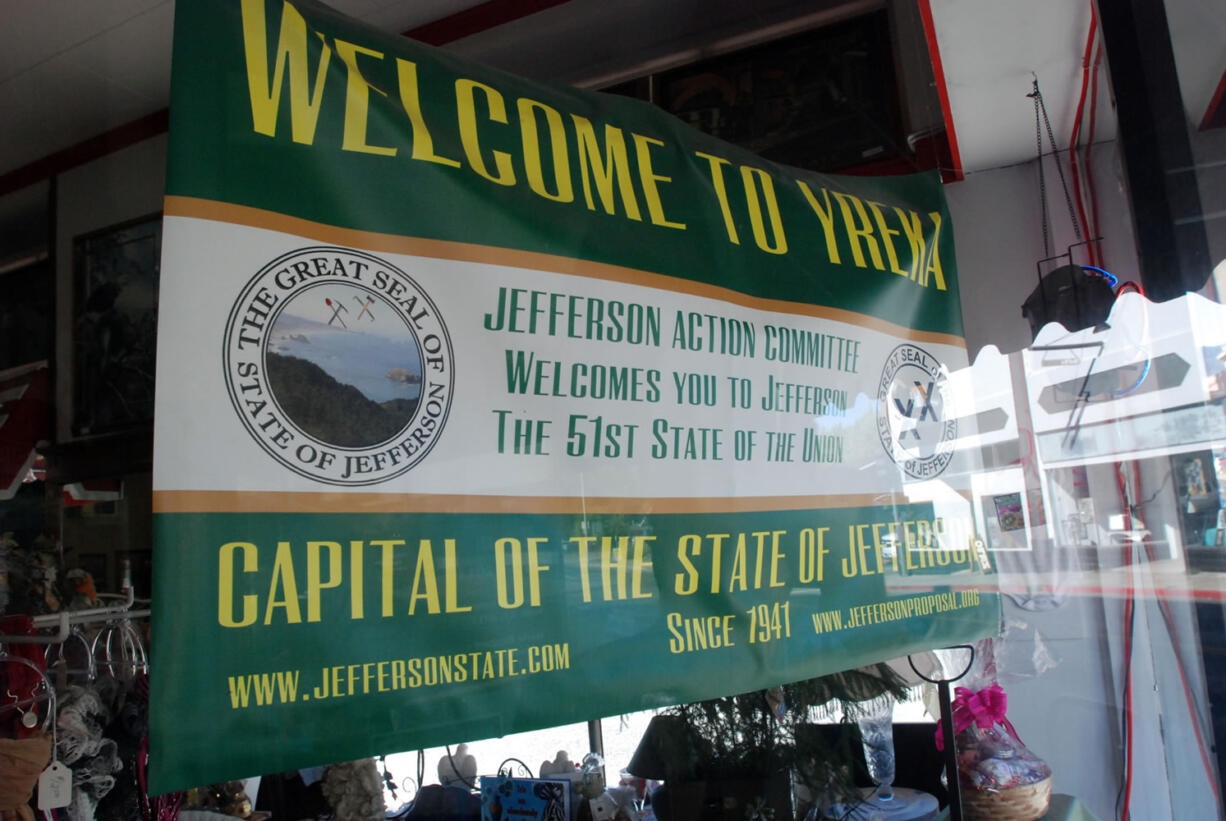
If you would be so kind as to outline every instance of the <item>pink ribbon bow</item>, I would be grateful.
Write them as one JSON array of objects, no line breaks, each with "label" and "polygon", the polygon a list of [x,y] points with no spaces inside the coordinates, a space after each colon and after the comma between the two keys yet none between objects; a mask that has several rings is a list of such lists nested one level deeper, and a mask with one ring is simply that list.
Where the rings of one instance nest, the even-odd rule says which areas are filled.
[{"label": "pink ribbon bow", "polygon": [[[994,684],[977,692],[963,687],[956,688],[955,697],[952,703],[952,712],[955,735],[974,725],[984,730],[996,724],[1001,724],[1020,745],[1021,740],[1006,715],[1007,705],[1007,695],[999,685]],[[936,729],[936,745],[938,750],[944,750],[944,741],[942,733],[942,724],[938,721]]]}]

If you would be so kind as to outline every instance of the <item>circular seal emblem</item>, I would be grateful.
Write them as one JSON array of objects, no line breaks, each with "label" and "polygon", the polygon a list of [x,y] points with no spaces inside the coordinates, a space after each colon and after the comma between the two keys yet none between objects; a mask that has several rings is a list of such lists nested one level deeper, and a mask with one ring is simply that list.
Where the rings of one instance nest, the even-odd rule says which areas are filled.
[{"label": "circular seal emblem", "polygon": [[409,471],[426,456],[439,439],[452,402],[454,378],[452,346],[444,322],[432,300],[405,272],[371,254],[338,247],[307,247],[273,259],[251,278],[231,310],[224,338],[225,380],[236,412],[255,441],[282,465],[307,478],[334,485],[373,485]]},{"label": "circular seal emblem", "polygon": [[921,479],[935,478],[945,470],[953,456],[953,441],[957,434],[957,420],[946,418],[948,381],[945,370],[939,361],[926,351],[912,344],[904,343],[893,349],[887,358],[879,381],[877,422],[880,440],[887,454],[911,477]]}]

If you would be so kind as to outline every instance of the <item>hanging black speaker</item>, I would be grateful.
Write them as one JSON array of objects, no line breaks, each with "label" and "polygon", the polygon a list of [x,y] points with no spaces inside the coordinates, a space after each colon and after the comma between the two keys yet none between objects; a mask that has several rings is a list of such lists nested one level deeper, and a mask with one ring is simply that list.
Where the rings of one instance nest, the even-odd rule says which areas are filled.
[{"label": "hanging black speaker", "polygon": [[1081,265],[1069,264],[1055,269],[1042,277],[1036,287],[1023,303],[1022,312],[1030,323],[1033,339],[1044,325],[1050,322],[1060,322],[1069,332],[1105,324],[1115,298],[1114,290],[1103,277],[1089,274]]}]

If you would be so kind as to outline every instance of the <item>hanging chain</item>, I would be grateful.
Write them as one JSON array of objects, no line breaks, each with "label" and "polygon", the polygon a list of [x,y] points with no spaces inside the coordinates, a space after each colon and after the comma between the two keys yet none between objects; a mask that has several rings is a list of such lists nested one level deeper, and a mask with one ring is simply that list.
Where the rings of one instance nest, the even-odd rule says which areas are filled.
[{"label": "hanging chain", "polygon": [[[1079,243],[1082,239],[1081,227],[1075,213],[1071,194],[1059,157],[1059,150],[1055,142],[1051,124],[1046,109],[1036,75],[1033,85],[1033,95],[1036,101],[1036,117],[1041,110],[1042,119],[1045,126],[1060,179],[1075,237]],[[1040,147],[1040,168],[1042,164],[1042,152]],[[1038,126],[1037,118],[1036,120],[1036,131]]]},{"label": "hanging chain", "polygon": [[1038,170],[1042,233],[1045,258],[1050,257],[1051,253],[1049,234],[1049,218],[1046,195],[1045,176],[1043,161],[1043,152],[1040,116],[1040,101],[1037,77],[1034,82],[1032,93],[1028,95],[1034,100],[1035,118],[1036,152],[1036,159]]}]

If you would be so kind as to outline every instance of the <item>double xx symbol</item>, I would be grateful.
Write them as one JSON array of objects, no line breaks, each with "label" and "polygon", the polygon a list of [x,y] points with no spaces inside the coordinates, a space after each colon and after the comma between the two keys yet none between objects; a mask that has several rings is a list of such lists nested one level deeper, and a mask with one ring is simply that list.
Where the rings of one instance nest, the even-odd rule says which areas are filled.
[{"label": "double xx symbol", "polygon": [[[930,402],[935,382],[929,381],[926,387],[920,381],[914,381],[914,386],[922,401],[917,425],[903,431],[899,436],[900,443],[909,432],[917,441],[921,439],[918,429],[918,422],[922,422],[929,417],[934,421],[940,421],[937,413]],[[899,398],[894,396],[893,400],[900,414],[907,419],[911,419],[915,410],[915,398],[909,398],[905,406]]]}]

